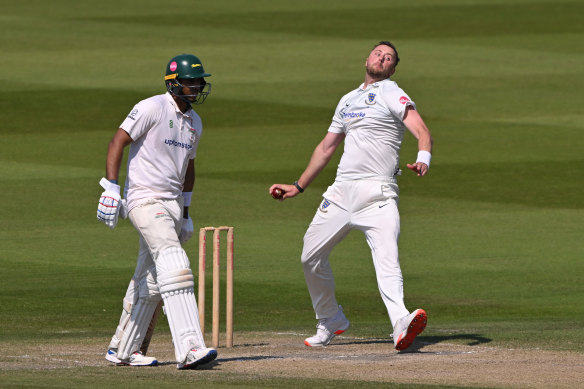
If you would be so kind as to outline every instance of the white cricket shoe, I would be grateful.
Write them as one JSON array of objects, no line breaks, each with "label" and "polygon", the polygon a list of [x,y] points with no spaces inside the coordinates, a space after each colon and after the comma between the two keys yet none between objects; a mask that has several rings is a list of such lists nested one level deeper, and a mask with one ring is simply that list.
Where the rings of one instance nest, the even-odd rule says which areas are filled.
[{"label": "white cricket shoe", "polygon": [[181,370],[186,369],[194,369],[198,366],[213,361],[218,355],[216,350],[212,348],[204,348],[202,349],[193,349],[189,351],[185,360],[181,363],[177,363],[177,369]]},{"label": "white cricket shoe", "polygon": [[117,349],[113,349],[109,348],[105,356],[105,359],[112,363],[117,364],[121,362],[122,361],[118,358],[117,357]]},{"label": "white cricket shoe", "polygon": [[427,323],[427,313],[422,309],[418,309],[406,316],[405,316],[397,321],[394,329],[393,338],[395,349],[401,351],[410,347],[417,335],[423,332]]},{"label": "white cricket shoe", "polygon": [[341,334],[349,328],[350,323],[344,314],[341,306],[339,304],[339,309],[333,317],[325,319],[320,319],[316,327],[317,331],[316,335],[305,339],[304,344],[310,347],[325,346],[329,344],[332,339],[337,335]]},{"label": "white cricket shoe", "polygon": [[[122,366],[155,366],[159,363],[154,357],[150,357],[143,355],[139,350],[131,354],[128,360],[120,360],[115,365]],[[106,355],[106,359],[110,360]],[[108,354],[109,356],[109,349]]]}]

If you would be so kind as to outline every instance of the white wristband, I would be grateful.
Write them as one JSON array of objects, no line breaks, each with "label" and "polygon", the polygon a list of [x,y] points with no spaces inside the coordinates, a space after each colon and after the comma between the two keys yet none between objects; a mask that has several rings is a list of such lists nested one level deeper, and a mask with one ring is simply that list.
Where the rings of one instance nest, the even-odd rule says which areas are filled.
[{"label": "white wristband", "polygon": [[184,202],[183,206],[187,207],[191,205],[192,192],[182,192],[183,198],[184,198]]},{"label": "white wristband", "polygon": [[416,163],[419,162],[421,162],[427,165],[429,169],[430,165],[431,155],[431,153],[427,151],[423,150],[420,150],[417,155],[417,158]]}]

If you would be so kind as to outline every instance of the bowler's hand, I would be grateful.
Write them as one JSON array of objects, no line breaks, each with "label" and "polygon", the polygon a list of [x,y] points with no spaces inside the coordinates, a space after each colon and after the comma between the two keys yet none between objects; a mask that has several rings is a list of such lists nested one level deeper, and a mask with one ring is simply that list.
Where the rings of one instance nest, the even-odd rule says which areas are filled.
[{"label": "bowler's hand", "polygon": [[279,184],[273,184],[269,189],[269,194],[272,195],[274,189],[279,189],[283,191],[283,194],[281,198],[279,198],[279,201],[282,201],[288,198],[290,198],[294,197],[300,193],[297,188],[293,185]]},{"label": "bowler's hand", "polygon": [[411,170],[417,174],[417,176],[422,176],[426,175],[429,169],[427,165],[425,163],[421,162],[417,162],[413,164],[407,164],[407,167]]}]

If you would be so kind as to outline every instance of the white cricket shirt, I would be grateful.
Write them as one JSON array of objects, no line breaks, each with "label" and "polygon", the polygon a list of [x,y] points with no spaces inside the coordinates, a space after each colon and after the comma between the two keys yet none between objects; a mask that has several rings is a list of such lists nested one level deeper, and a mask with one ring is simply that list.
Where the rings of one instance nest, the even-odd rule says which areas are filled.
[{"label": "white cricket shirt", "polygon": [[170,94],[166,93],[148,98],[135,105],[130,113],[120,126],[124,130],[129,134],[133,141],[130,146],[128,158],[127,173],[124,195],[128,202],[129,210],[141,203],[151,198],[162,199],[175,199],[181,196],[189,159],[195,158],[197,149],[202,132],[202,123],[200,117],[191,109],[183,114]]},{"label": "white cricket shirt", "polygon": [[415,108],[415,104],[403,90],[399,88],[396,82],[387,79],[369,85],[366,89],[362,89],[364,84],[342,97],[337,107],[328,131],[335,133],[343,133],[347,136],[344,141],[344,152],[341,158],[337,171],[336,181],[371,179],[387,181],[394,177],[399,167],[399,153],[406,126],[402,122],[407,105]]}]

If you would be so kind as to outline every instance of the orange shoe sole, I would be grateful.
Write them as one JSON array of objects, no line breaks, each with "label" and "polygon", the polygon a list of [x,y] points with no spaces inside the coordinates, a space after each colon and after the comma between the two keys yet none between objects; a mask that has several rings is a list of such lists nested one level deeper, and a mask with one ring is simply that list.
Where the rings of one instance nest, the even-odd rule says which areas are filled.
[{"label": "orange shoe sole", "polygon": [[404,335],[399,337],[396,342],[395,349],[399,351],[405,350],[410,347],[414,340],[419,334],[423,332],[427,324],[427,316],[426,312],[422,309],[418,309],[413,319],[410,323]]}]

